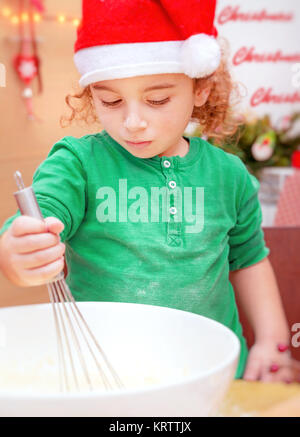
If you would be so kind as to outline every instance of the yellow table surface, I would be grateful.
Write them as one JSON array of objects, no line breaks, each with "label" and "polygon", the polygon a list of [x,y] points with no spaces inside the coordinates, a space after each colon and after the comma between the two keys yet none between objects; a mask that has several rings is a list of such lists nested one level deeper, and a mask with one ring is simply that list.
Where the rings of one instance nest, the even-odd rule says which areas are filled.
[{"label": "yellow table surface", "polygon": [[219,410],[218,416],[233,417],[257,417],[261,416],[270,417],[300,417],[300,384],[296,383],[289,384],[281,383],[276,383],[250,382],[242,380],[234,380],[230,387],[228,392]]}]

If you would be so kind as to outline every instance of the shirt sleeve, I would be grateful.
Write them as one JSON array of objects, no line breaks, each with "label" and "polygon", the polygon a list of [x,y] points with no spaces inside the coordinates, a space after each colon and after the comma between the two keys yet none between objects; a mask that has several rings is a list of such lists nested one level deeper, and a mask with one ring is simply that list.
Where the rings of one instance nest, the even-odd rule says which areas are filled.
[{"label": "shirt sleeve", "polygon": [[[84,167],[77,152],[65,137],[53,146],[47,157],[34,172],[32,186],[42,213],[44,217],[54,216],[63,222],[64,228],[60,235],[61,241],[71,239],[80,225],[84,217],[86,208],[86,176]],[[19,208],[15,215],[7,219],[0,230],[0,235],[4,233],[9,227],[15,218],[20,215]]]},{"label": "shirt sleeve", "polygon": [[242,171],[241,192],[241,197],[238,203],[237,215],[235,226],[229,232],[229,270],[232,271],[244,268],[254,264],[264,259],[270,252],[269,248],[265,245],[264,234],[261,226],[262,220],[262,213],[260,203],[258,197],[258,192],[260,187],[260,183],[254,175],[250,174],[246,167],[238,157]]}]

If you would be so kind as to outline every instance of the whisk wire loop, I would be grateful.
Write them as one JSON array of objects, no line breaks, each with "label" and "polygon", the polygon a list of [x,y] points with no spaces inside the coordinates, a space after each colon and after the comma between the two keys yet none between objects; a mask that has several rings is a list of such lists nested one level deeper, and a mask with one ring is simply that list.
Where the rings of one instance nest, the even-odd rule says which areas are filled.
[{"label": "whisk wire loop", "polygon": [[[76,389],[80,390],[79,368],[83,372],[85,381],[91,391],[95,388],[92,380],[88,363],[90,363],[90,357],[92,357],[100,375],[102,383],[106,389],[123,388],[124,386],[120,378],[114,369],[79,309],[65,279],[62,271],[47,283],[48,292],[53,312],[57,341],[57,345],[59,362],[59,379],[61,391],[71,391],[71,381],[68,375],[70,367]],[[42,220],[44,219],[40,209],[34,192],[32,187],[25,187],[23,182],[21,173],[17,170],[14,175],[19,191],[14,193],[21,214],[37,218]],[[100,355],[98,359],[96,355],[97,351]],[[85,352],[89,351],[90,355]]]}]

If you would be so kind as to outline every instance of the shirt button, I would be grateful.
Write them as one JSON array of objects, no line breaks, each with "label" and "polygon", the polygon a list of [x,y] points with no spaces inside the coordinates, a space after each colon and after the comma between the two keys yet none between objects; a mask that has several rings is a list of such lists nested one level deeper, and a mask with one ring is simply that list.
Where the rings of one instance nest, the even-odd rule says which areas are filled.
[{"label": "shirt button", "polygon": [[176,214],[177,212],[177,208],[175,207],[170,207],[170,209],[169,210],[172,215]]},{"label": "shirt button", "polygon": [[173,189],[174,188],[176,187],[176,182],[174,181],[170,181],[169,183],[169,187]]},{"label": "shirt button", "polygon": [[163,162],[164,167],[169,168],[171,165],[170,161],[166,160]]}]

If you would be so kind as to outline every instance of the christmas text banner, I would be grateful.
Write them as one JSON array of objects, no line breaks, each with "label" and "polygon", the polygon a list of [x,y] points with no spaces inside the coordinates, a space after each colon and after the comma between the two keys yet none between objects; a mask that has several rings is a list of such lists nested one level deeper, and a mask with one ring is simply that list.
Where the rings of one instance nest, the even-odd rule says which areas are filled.
[{"label": "christmas text banner", "polygon": [[246,86],[247,94],[244,98],[242,104],[243,111],[252,113],[260,117],[268,114],[275,125],[285,116],[300,111],[300,0],[218,0],[216,19],[216,26],[221,37],[225,37],[230,43],[230,64],[234,78]]}]

